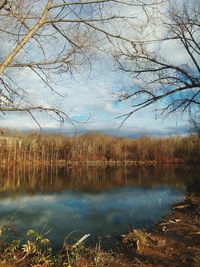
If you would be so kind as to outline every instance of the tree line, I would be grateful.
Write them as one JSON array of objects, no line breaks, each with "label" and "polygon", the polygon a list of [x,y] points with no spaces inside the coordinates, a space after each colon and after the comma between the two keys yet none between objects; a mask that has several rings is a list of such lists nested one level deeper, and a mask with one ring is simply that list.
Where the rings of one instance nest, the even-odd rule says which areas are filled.
[{"label": "tree line", "polygon": [[136,139],[132,139],[105,135],[98,132],[90,132],[83,135],[69,136],[54,134],[48,134],[28,133],[30,134],[12,132],[6,131],[2,131],[0,138],[0,159],[1,165],[14,164],[31,164],[35,165],[39,164],[54,165],[82,164],[97,163],[113,163],[122,162],[126,163],[130,162],[164,162],[168,163],[189,162],[196,162],[200,160],[200,139],[198,136],[192,135],[184,137],[176,136],[172,137],[158,138],[148,137],[144,136]]}]

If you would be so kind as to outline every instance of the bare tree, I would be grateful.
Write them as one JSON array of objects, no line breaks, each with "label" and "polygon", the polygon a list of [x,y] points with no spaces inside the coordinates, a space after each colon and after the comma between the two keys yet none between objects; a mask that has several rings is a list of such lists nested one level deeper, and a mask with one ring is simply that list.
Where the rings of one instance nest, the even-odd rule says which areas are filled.
[{"label": "bare tree", "polygon": [[[43,84],[53,92],[58,94],[54,82],[56,74],[72,73],[82,65],[91,63],[90,59],[95,52],[95,48],[97,43],[103,40],[109,40],[112,45],[121,42],[131,43],[130,39],[122,33],[121,29],[126,24],[130,22],[133,18],[129,16],[120,15],[120,9],[127,7],[132,8],[139,7],[146,12],[149,7],[151,10],[158,1],[154,1],[128,0],[124,1],[116,0],[72,0],[68,1],[54,0],[0,0],[0,37],[2,41],[0,63],[0,110],[3,114],[7,112],[28,112],[33,119],[39,124],[34,115],[36,110],[52,113],[62,122],[71,120],[65,112],[58,108],[41,105],[35,105],[31,101],[34,97],[30,92],[28,85],[29,75],[26,75],[26,83],[20,81],[19,77],[24,71],[33,72]],[[117,30],[116,25],[121,25]]]},{"label": "bare tree", "polygon": [[119,49],[114,55],[120,69],[130,74],[134,78],[132,88],[121,91],[117,96],[119,101],[131,101],[131,111],[121,117],[125,120],[136,112],[149,106],[153,106],[158,110],[160,114],[165,116],[171,113],[178,111],[183,112],[189,110],[191,115],[199,111],[200,103],[200,2],[196,0],[183,1],[169,0],[160,4],[151,16],[147,16],[140,28],[138,23],[138,33],[135,41],[133,39],[134,49],[130,49],[125,46]]},{"label": "bare tree", "polygon": [[189,119],[190,125],[190,130],[191,134],[194,134],[200,137],[200,117],[199,113],[195,113],[197,114],[192,114],[194,115],[190,116],[190,121]]}]

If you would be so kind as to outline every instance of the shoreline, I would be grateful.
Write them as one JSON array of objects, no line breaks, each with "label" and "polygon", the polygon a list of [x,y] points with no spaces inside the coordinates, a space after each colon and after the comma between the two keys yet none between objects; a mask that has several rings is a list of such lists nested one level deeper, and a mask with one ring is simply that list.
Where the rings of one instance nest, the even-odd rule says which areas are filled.
[{"label": "shoreline", "polygon": [[[109,251],[103,251],[100,247],[90,248],[81,247],[81,252],[77,251],[76,259],[67,266],[76,267],[92,266],[125,267],[129,267],[133,266],[137,267],[142,266],[146,267],[183,266],[192,266],[196,267],[200,266],[200,194],[192,192],[186,194],[185,198],[182,202],[174,204],[170,213],[164,217],[158,222],[153,225],[153,227],[148,230],[133,230],[126,234],[122,235],[118,245]],[[2,261],[2,257],[0,257],[0,267],[6,266],[9,267],[24,267],[29,265],[32,260],[31,255],[29,257],[25,257],[23,261],[16,259],[22,257],[23,253],[21,252],[16,252],[13,259],[9,258],[8,261]],[[37,265],[42,267],[47,266],[63,266],[62,264],[55,264],[51,265],[45,264]],[[71,252],[72,247],[69,247],[68,253],[74,253],[74,251]],[[58,255],[63,255],[63,251]]]},{"label": "shoreline", "polygon": [[132,262],[129,266],[169,266],[193,266],[195,267],[200,266],[200,193],[187,193],[184,200],[182,202],[172,205],[172,209],[171,213],[164,217],[149,230],[133,230],[122,238],[122,249],[127,256],[132,255]]},{"label": "shoreline", "polygon": [[61,168],[77,166],[86,166],[90,167],[101,166],[146,166],[173,165],[171,166],[178,165],[183,165],[192,166],[197,163],[199,162],[197,161],[185,160],[179,159],[175,159],[177,160],[143,160],[145,161],[139,160],[112,160],[104,161],[106,160],[90,161],[64,161],[52,162],[48,161],[44,162],[38,161],[25,161],[21,162],[15,161],[11,161],[8,163],[3,161],[1,162],[0,160],[0,167],[4,168],[7,166],[8,168],[13,167],[11,168],[18,167],[27,167],[31,166],[32,168],[37,167],[53,168],[53,167],[57,168]]}]

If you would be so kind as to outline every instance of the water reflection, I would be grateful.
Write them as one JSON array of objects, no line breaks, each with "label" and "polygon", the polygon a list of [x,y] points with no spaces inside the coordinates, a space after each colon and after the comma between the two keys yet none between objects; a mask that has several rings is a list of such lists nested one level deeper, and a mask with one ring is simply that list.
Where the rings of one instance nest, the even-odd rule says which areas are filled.
[{"label": "water reflection", "polygon": [[148,166],[148,167],[114,166],[95,166],[91,167],[87,166],[73,166],[66,168],[30,168],[22,166],[22,168],[8,168],[0,169],[0,197],[7,192],[11,194],[26,192],[34,193],[43,192],[58,192],[67,189],[77,190],[95,193],[112,189],[113,187],[117,187],[133,185],[141,185],[147,187],[152,187],[158,185],[171,185],[174,187],[184,187],[195,173],[193,174],[190,169],[186,169],[182,167],[178,167],[170,168],[166,166],[160,167]]},{"label": "water reflection", "polygon": [[1,170],[0,179],[0,225],[6,224],[6,219],[13,214],[16,213],[14,224],[18,234],[21,235],[28,229],[32,228],[40,230],[45,225],[52,229],[49,237],[56,248],[60,247],[65,237],[71,232],[77,229],[83,231],[83,233],[91,233],[94,237],[111,235],[113,236],[127,231],[131,227],[149,227],[162,216],[170,211],[170,205],[175,202],[180,200],[183,196],[187,186],[191,179],[191,174],[182,168],[157,168],[152,166],[146,167],[136,167],[118,166],[80,167],[77,166],[69,168],[45,169],[7,169]]}]

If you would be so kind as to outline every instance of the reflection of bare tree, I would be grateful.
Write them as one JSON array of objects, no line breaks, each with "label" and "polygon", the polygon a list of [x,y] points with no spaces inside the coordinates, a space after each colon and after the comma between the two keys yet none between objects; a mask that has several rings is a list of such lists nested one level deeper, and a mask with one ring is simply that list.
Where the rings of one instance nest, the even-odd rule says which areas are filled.
[{"label": "reflection of bare tree", "polygon": [[15,169],[3,168],[0,169],[0,182],[1,194],[8,192],[30,192],[34,193],[41,192],[56,192],[69,189],[78,190],[94,193],[109,190],[116,187],[121,187],[133,185],[150,187],[160,185],[171,185],[177,187],[182,187],[194,178],[194,172],[191,172],[191,168],[185,169],[178,167],[170,168],[172,167],[155,167],[151,166],[147,167],[140,167],[120,166],[116,167],[106,166],[83,166],[81,167],[73,166],[66,168],[49,168],[45,167],[41,168],[22,167],[14,168]]}]

